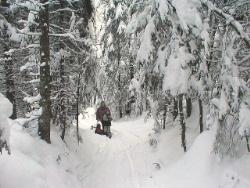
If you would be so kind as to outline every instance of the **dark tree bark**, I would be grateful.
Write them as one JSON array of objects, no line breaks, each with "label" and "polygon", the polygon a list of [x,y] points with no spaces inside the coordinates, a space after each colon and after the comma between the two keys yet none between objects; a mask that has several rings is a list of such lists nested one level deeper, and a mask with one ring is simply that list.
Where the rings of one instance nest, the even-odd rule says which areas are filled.
[{"label": "dark tree bark", "polygon": [[[17,117],[16,98],[15,86],[14,75],[14,66],[11,54],[9,51],[11,46],[10,37],[8,33],[8,27],[5,23],[4,25],[3,34],[3,39],[4,45],[3,50],[4,48],[4,61],[5,81],[6,92],[6,96],[13,105],[13,112],[10,118],[12,119],[16,119]],[[9,23],[10,21],[9,5],[6,0],[1,0],[3,1],[0,1],[2,7],[4,7],[3,10],[5,17]]]},{"label": "dark tree bark", "polygon": [[83,3],[84,6],[83,6],[85,9],[85,16],[88,22],[89,18],[90,19],[93,12],[93,10],[92,1],[90,0],[84,0]]},{"label": "dark tree bark", "polygon": [[120,43],[120,39],[118,39],[118,47],[117,54],[118,70],[118,81],[119,97],[119,105],[118,103],[119,107],[118,105],[119,113],[119,117],[121,118],[123,117],[122,104],[122,95],[121,80],[121,74],[119,70],[120,69],[121,53]]},{"label": "dark tree bark", "polygon": [[5,48],[4,57],[4,63],[5,77],[6,95],[6,96],[13,105],[13,112],[10,118],[12,119],[16,119],[17,117],[16,99],[15,84],[14,79],[13,62],[11,55],[8,54],[9,48],[7,47]]},{"label": "dark tree bark", "polygon": [[245,137],[246,139],[248,152],[250,152],[250,148],[249,137],[246,135]]},{"label": "dark tree bark", "polygon": [[179,97],[179,113],[180,117],[181,131],[181,140],[182,146],[184,150],[185,153],[187,151],[186,146],[186,140],[185,136],[186,132],[186,127],[184,118],[183,107],[183,94],[180,94]]},{"label": "dark tree bark", "polygon": [[42,7],[39,13],[39,26],[41,30],[40,45],[40,54],[41,58],[40,73],[40,93],[41,97],[40,104],[42,111],[41,115],[39,118],[39,126],[38,133],[40,137],[48,143],[50,143],[50,131],[51,109],[51,102],[50,98],[51,92],[51,86],[50,65],[50,57],[49,30],[49,14],[48,7],[49,1],[47,0],[40,0],[40,3],[43,4],[43,9]]},{"label": "dark tree bark", "polygon": [[[65,76],[66,78],[65,71],[65,58],[63,54],[61,54],[60,60],[60,64],[59,71],[60,81],[59,86],[60,84],[59,93],[59,122],[61,130],[62,131],[61,136],[62,140],[64,140],[65,134],[66,133],[67,121],[66,117],[67,113],[66,100],[67,98],[65,89],[66,85],[66,83]],[[64,23],[64,12],[62,11],[60,11],[59,20],[59,26],[62,26]],[[62,39],[61,39],[59,43],[59,47],[60,51],[64,51],[64,47]],[[64,7],[64,1],[62,0],[60,0],[60,8],[63,9]]]},{"label": "dark tree bark", "polygon": [[77,138],[78,146],[80,142],[79,127],[79,106],[80,90],[80,85],[81,75],[80,72],[78,76],[77,91],[76,96],[77,94],[76,103],[76,126]]},{"label": "dark tree bark", "polygon": [[201,99],[199,99],[199,121],[200,129],[200,133],[202,133],[204,128],[203,123],[203,107]]},{"label": "dark tree bark", "polygon": [[61,130],[62,131],[61,136],[62,140],[64,140],[67,125],[66,124],[66,117],[67,113],[66,102],[65,83],[65,73],[64,62],[65,64],[64,56],[62,56],[60,60],[60,66],[59,70],[60,74],[60,83],[59,100],[59,119]]},{"label": "dark tree bark", "polygon": [[130,79],[132,80],[134,77],[134,61],[133,57],[130,57],[129,65],[130,73]]},{"label": "dark tree bark", "polygon": [[174,97],[173,102],[173,110],[172,108],[173,121],[175,121],[175,120],[178,115],[178,99],[177,101]]},{"label": "dark tree bark", "polygon": [[164,109],[163,116],[163,129],[167,128],[166,127],[166,123],[167,111],[167,104],[164,104],[164,108],[163,111]]},{"label": "dark tree bark", "polygon": [[118,105],[119,113],[119,117],[122,118],[123,117],[122,104],[122,98],[121,94],[122,96],[121,89],[121,76],[119,72],[118,79],[118,87],[120,92],[118,93],[120,94],[119,97],[119,105],[118,103],[119,107]]},{"label": "dark tree bark", "polygon": [[186,114],[188,119],[191,115],[192,111],[192,102],[191,98],[186,98]]},{"label": "dark tree bark", "polygon": [[11,4],[7,3],[7,0],[1,0],[0,3],[1,6],[4,7],[9,7],[10,5]]}]

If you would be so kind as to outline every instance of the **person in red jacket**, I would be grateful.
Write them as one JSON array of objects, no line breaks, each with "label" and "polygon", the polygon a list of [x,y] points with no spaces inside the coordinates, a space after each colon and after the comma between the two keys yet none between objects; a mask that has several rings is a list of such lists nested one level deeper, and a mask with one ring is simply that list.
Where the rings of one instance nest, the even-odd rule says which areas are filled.
[{"label": "person in red jacket", "polygon": [[112,119],[110,110],[106,105],[104,101],[102,101],[100,106],[97,110],[96,115],[96,120],[101,122],[102,124],[104,134],[105,134],[109,137],[111,137],[111,133],[110,128]]}]

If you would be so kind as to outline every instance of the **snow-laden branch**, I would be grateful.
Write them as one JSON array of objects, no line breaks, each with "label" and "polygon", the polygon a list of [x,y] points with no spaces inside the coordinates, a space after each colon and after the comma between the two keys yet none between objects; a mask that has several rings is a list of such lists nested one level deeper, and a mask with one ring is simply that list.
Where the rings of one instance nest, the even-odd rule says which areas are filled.
[{"label": "snow-laden branch", "polygon": [[73,39],[75,39],[74,35],[71,33],[64,33],[60,34],[52,33],[53,34],[49,34],[49,36],[62,37],[67,37]]},{"label": "snow-laden branch", "polygon": [[[70,33],[64,33],[60,34],[56,33],[50,33],[49,36],[57,37],[61,37],[68,38],[72,39],[72,40],[81,42],[81,40],[76,38],[75,38],[74,34]],[[25,32],[21,30],[17,30],[18,33],[21,34],[31,36],[40,36],[43,34],[40,32]]]},{"label": "snow-laden branch", "polygon": [[77,11],[70,8],[61,8],[63,9],[58,9],[54,11],[51,11],[50,14],[54,14],[60,12],[66,11],[71,12],[77,12]]},{"label": "snow-laden branch", "polygon": [[7,21],[4,15],[0,13],[0,19],[4,21],[4,22],[8,22]]},{"label": "snow-laden branch", "polygon": [[27,31],[24,32],[23,30],[17,29],[17,32],[20,34],[32,36],[40,36],[43,35],[39,32],[25,32]]},{"label": "snow-laden branch", "polygon": [[232,27],[244,41],[247,45],[249,49],[250,47],[250,39],[247,33],[245,33],[242,26],[238,21],[234,19],[234,17],[226,13],[222,10],[214,6],[210,1],[206,0],[201,0],[201,3],[205,6],[210,10],[213,11],[225,19],[226,19],[227,23],[231,25]]}]

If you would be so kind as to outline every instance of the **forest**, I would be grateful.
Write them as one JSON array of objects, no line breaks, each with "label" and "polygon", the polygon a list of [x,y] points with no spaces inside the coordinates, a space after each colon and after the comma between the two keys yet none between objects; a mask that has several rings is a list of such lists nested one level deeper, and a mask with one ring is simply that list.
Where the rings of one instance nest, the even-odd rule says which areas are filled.
[{"label": "forest", "polygon": [[[0,0],[0,153],[0,188],[52,188],[56,187],[93,188],[103,187],[116,188],[164,188],[250,188],[250,182],[250,36],[250,0],[26,0]],[[95,114],[103,100],[112,114],[110,138],[94,133],[99,120]]]}]

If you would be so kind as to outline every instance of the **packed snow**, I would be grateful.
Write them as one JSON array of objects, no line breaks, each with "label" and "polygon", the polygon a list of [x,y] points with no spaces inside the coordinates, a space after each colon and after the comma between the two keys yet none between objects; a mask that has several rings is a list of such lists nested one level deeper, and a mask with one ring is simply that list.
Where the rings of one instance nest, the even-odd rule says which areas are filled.
[{"label": "packed snow", "polygon": [[[110,139],[104,136],[94,134],[90,127],[96,123],[95,116],[95,109],[89,108],[80,117],[80,133],[82,141],[78,147],[75,135],[75,127],[73,126],[66,139],[64,144],[61,140],[55,129],[52,130],[51,140],[52,144],[48,144],[36,137],[30,135],[16,121],[11,128],[12,133],[10,144],[12,151],[11,156],[4,152],[0,157],[0,187],[3,188],[53,188],[57,187],[66,188],[119,188],[163,188],[167,187],[172,188],[250,188],[250,161],[249,156],[243,156],[241,159],[221,162],[212,154],[212,147],[214,139],[214,130],[206,131],[199,135],[198,122],[198,109],[198,104],[194,104],[194,114],[187,120],[187,139],[189,151],[184,155],[179,136],[180,131],[177,125],[169,125],[159,136],[152,131],[153,125],[153,120],[149,119],[145,122],[145,115],[139,118],[130,118],[128,117],[113,123],[112,128],[113,137]],[[155,144],[150,144],[150,138],[157,140]]]},{"label": "packed snow", "polygon": [[[248,10],[249,0],[236,1],[180,0],[142,0],[124,1],[112,0],[68,1],[57,6],[50,5],[51,1],[33,1],[0,1],[0,36],[3,47],[1,57],[0,80],[4,90],[7,94],[14,90],[15,108],[6,97],[0,93],[0,188],[162,188],[250,188],[250,137],[249,65],[250,28]],[[96,134],[94,128],[97,122],[95,117],[96,107],[90,107],[80,112],[79,137],[77,136],[74,108],[84,100],[84,106],[105,99],[115,118],[118,111],[133,114],[113,121],[111,126],[112,138]],[[60,122],[61,114],[66,112],[67,128],[51,124],[51,145],[38,137],[38,117],[41,123],[48,116],[41,116],[43,112],[52,110],[53,122]],[[183,150],[181,139],[182,110],[184,111],[186,154]],[[51,71],[51,79],[40,80],[39,75],[44,75],[44,69],[38,69],[46,65]],[[186,117],[187,109],[187,98],[192,100],[192,112],[190,117]],[[36,92],[48,89],[48,83],[52,86],[48,96],[42,96]],[[38,101],[51,99],[51,109],[46,105],[41,107]],[[46,59],[51,63],[38,60],[44,56],[46,49],[52,51]],[[10,119],[13,108],[20,118],[14,120]],[[51,40],[45,45],[40,45],[41,36]],[[179,113],[174,121],[171,114],[176,107]],[[204,131],[200,133],[200,118],[203,118]],[[63,128],[67,131],[63,141],[60,134]],[[59,61],[64,58],[65,66],[58,67]],[[160,127],[161,122],[167,119],[166,128]],[[243,153],[240,157],[228,154],[239,152]],[[41,81],[47,82],[44,86],[37,87]],[[41,19],[41,15],[47,15],[50,19]],[[41,27],[46,27],[48,32],[41,32]],[[65,95],[57,94],[65,90]],[[66,94],[67,102],[62,101]],[[77,62],[79,66],[70,66]],[[79,92],[75,93],[76,86]]]}]

